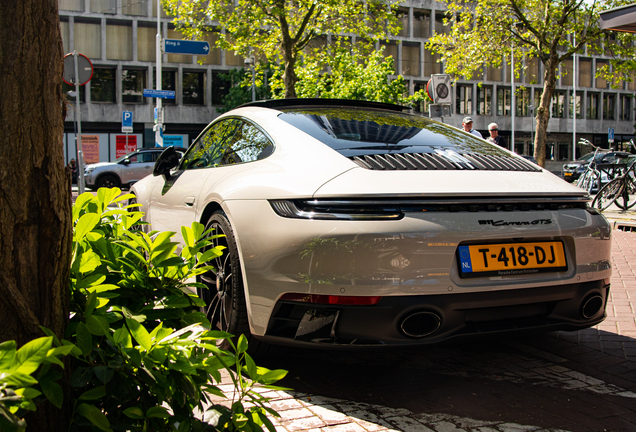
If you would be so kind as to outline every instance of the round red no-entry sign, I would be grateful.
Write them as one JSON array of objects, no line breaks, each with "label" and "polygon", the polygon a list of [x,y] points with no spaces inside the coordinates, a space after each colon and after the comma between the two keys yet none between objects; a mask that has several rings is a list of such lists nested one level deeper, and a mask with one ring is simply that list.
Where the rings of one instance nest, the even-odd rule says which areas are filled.
[{"label": "round red no-entry sign", "polygon": [[[78,79],[77,79],[79,86],[84,85],[92,79],[93,71],[93,66],[89,59],[85,55],[78,53],[77,57],[78,63]],[[63,80],[70,85],[75,85],[75,72],[74,59],[75,57],[73,53],[65,54],[64,61],[64,67]]]}]

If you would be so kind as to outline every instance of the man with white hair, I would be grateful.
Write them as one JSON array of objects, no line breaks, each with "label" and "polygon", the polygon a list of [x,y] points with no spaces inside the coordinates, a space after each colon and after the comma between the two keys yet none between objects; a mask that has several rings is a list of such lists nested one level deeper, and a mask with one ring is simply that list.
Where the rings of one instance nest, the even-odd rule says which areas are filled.
[{"label": "man with white hair", "polygon": [[487,139],[487,141],[500,146],[507,149],[508,148],[507,143],[504,137],[498,135],[498,125],[495,123],[489,123],[488,128],[490,135]]},{"label": "man with white hair", "polygon": [[473,119],[470,117],[464,117],[463,121],[462,122],[463,130],[476,136],[480,138],[483,138],[482,134],[478,131],[474,129],[473,128]]}]

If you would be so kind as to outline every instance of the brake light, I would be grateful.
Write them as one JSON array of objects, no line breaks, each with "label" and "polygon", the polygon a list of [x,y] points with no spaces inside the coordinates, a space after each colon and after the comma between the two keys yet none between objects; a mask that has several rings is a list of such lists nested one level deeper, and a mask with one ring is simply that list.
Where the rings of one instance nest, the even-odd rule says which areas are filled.
[{"label": "brake light", "polygon": [[281,300],[311,303],[341,305],[373,305],[378,303],[382,297],[380,296],[344,296],[322,295],[313,294],[291,293],[282,295]]}]

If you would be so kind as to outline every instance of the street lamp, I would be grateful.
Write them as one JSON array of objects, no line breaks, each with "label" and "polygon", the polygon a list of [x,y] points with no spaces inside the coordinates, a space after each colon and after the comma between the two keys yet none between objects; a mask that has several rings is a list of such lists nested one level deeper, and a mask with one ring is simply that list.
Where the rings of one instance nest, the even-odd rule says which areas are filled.
[{"label": "street lamp", "polygon": [[250,56],[246,58],[245,57],[244,64],[250,66],[252,77],[251,89],[252,93],[252,101],[253,103],[256,99],[255,90],[255,58],[254,56]]},{"label": "street lamp", "polygon": [[[534,105],[531,104],[527,106],[530,114],[531,120],[531,145],[534,146]],[[532,155],[534,155],[534,151],[532,151]]]}]

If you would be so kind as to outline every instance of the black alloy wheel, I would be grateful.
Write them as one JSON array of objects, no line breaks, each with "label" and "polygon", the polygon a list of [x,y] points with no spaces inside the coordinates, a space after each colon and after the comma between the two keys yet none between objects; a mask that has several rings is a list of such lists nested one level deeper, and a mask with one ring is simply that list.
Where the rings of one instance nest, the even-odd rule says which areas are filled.
[{"label": "black alloy wheel", "polygon": [[[249,328],[242,276],[236,243],[232,228],[224,212],[216,211],[208,220],[205,227],[205,231],[212,229],[210,236],[219,235],[224,236],[211,239],[211,247],[221,246],[225,247],[221,256],[214,258],[208,263],[213,269],[199,276],[199,281],[206,285],[207,289],[198,288],[198,295],[205,301],[206,305],[202,311],[210,321],[213,329],[227,332],[235,336],[235,340],[242,334],[249,336]],[[221,349],[229,349],[231,346],[228,341],[223,341],[220,346]]]},{"label": "black alloy wheel", "polygon": [[111,174],[105,174],[98,179],[96,184],[97,188],[101,188],[103,187],[108,188],[119,187],[120,183],[117,177]]}]

